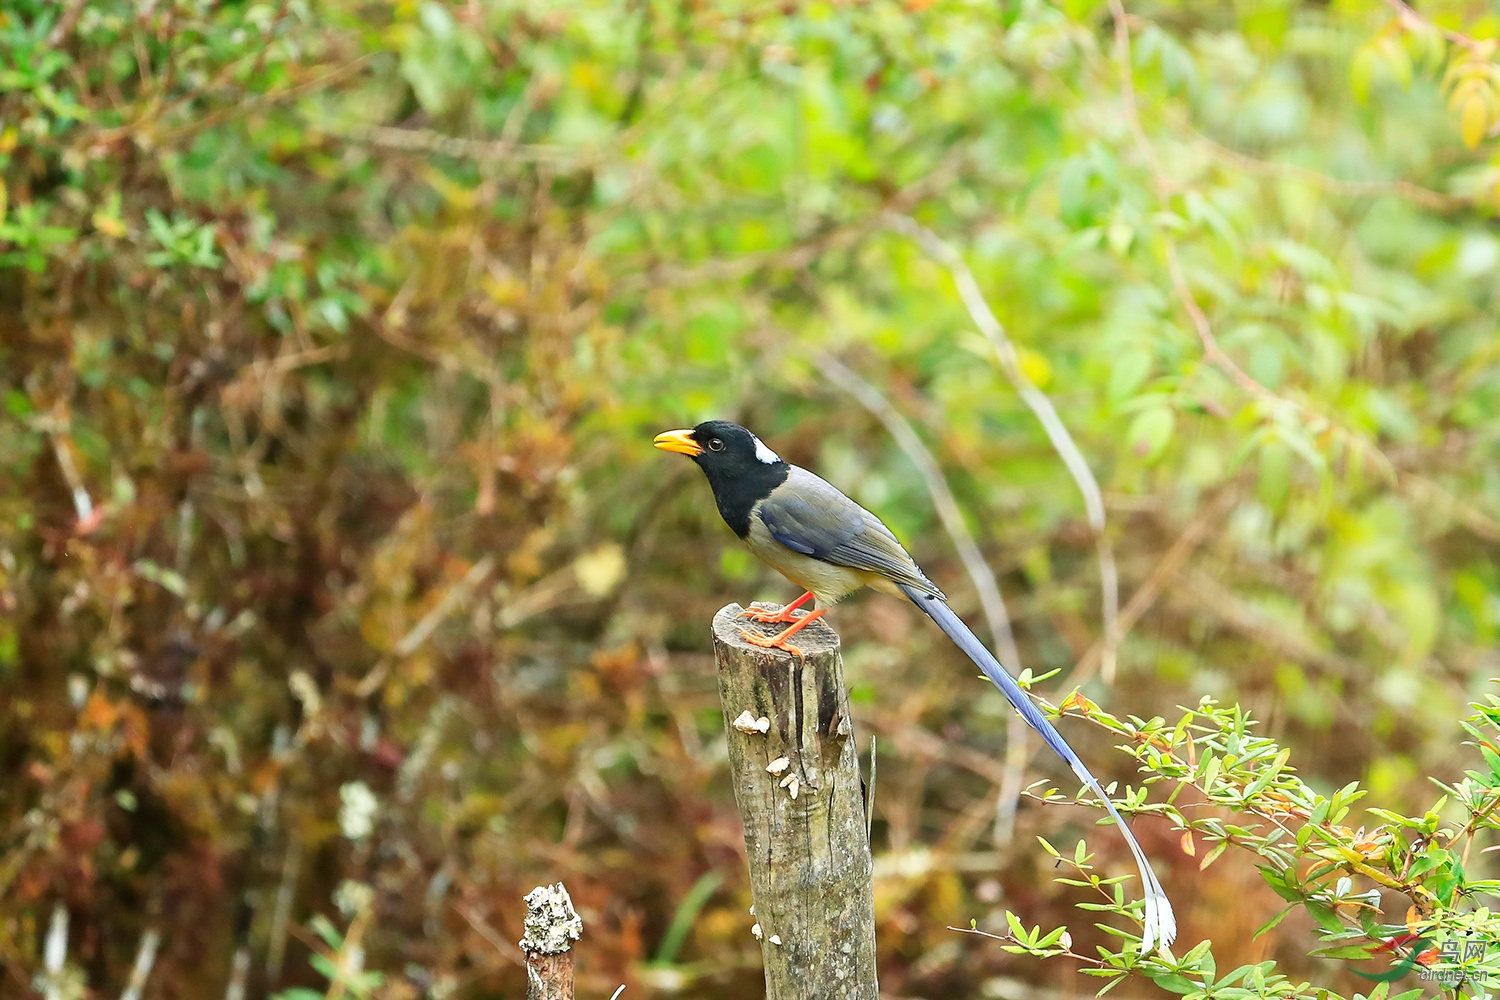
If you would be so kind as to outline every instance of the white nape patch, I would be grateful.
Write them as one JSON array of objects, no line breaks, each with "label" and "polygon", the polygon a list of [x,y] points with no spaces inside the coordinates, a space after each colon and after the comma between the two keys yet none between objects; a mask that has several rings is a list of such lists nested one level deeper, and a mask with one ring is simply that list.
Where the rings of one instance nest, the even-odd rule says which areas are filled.
[{"label": "white nape patch", "polygon": [[752,434],[755,444],[755,450],[756,458],[761,462],[769,465],[781,462],[780,457],[773,451],[760,439]]}]

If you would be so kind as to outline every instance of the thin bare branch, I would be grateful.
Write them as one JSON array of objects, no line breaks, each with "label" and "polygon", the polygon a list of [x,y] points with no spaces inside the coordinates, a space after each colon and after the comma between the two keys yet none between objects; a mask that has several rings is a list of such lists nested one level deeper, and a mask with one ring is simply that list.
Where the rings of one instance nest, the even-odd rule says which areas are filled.
[{"label": "thin bare branch", "polygon": [[[1118,582],[1112,550],[1105,534],[1105,510],[1099,486],[1084,457],[1047,396],[1034,384],[1021,367],[1017,351],[982,293],[972,272],[959,252],[935,233],[905,215],[888,213],[885,217],[888,227],[913,240],[930,256],[947,268],[973,321],[992,346],[1002,371],[1024,403],[1035,415],[1073,478],[1082,496],[1088,521],[1095,534],[1099,549],[1104,633],[1106,639],[1117,634]],[[1112,683],[1114,672],[1114,642],[1107,642],[1104,677],[1107,683]]]},{"label": "thin bare branch", "polygon": [[269,983],[274,984],[279,981],[283,965],[302,854],[303,844],[301,837],[294,832],[289,839],[284,858],[273,910],[266,964],[266,976]]},{"label": "thin bare branch", "polygon": [[1337,178],[1303,166],[1260,159],[1232,149],[1200,133],[1195,133],[1197,140],[1216,157],[1244,171],[1267,177],[1290,178],[1315,185],[1324,190],[1349,198],[1400,197],[1435,212],[1455,212],[1473,207],[1473,200],[1462,196],[1435,191],[1406,180],[1384,181],[1360,181]]},{"label": "thin bare branch", "polygon": [[68,947],[69,912],[65,904],[58,902],[53,907],[44,946],[44,966],[45,974],[41,991],[46,1000],[62,1000],[65,995],[63,976]]},{"label": "thin bare branch", "polygon": [[1287,658],[1342,677],[1357,677],[1366,669],[1357,662],[1340,654],[1323,649],[1300,627],[1283,621],[1277,616],[1238,595],[1209,573],[1199,571],[1188,574],[1174,590],[1174,595],[1184,603],[1207,610],[1226,626],[1246,637],[1277,652]]},{"label": "thin bare branch", "polygon": [[[1132,595],[1118,618],[1119,633],[1115,643],[1120,642],[1155,602],[1164,587],[1180,571],[1191,555],[1208,535],[1210,529],[1219,522],[1234,498],[1233,490],[1225,490],[1211,502],[1203,507],[1152,569],[1147,577]],[[1068,679],[1069,684],[1076,687],[1088,679],[1099,665],[1104,645],[1102,638],[1093,644],[1079,660],[1074,672]]]},{"label": "thin bare branch", "polygon": [[69,443],[62,433],[54,433],[51,437],[55,457],[69,487],[80,526],[93,522],[96,509],[73,459]]},{"label": "thin bare branch", "polygon": [[1477,507],[1460,499],[1439,483],[1415,473],[1397,472],[1397,483],[1403,493],[1419,504],[1433,505],[1431,509],[1447,513],[1477,537],[1495,544],[1500,544],[1500,521]]},{"label": "thin bare branch", "polygon": [[[1131,64],[1128,18],[1121,0],[1108,0],[1113,20],[1116,57],[1119,67],[1120,87],[1127,120],[1139,153],[1148,166],[1159,201],[1164,208],[1168,207],[1175,187],[1163,171],[1150,138],[1146,133],[1140,117]],[[1181,266],[1175,241],[1169,233],[1162,232],[1165,257],[1174,291],[1202,345],[1205,357],[1223,371],[1245,391],[1260,398],[1275,397],[1272,393],[1240,368],[1219,346],[1206,315],[1194,296]]]},{"label": "thin bare branch", "polygon": [[196,117],[191,122],[180,126],[153,131],[160,121],[203,97],[203,91],[196,88],[170,105],[152,108],[139,118],[116,127],[99,131],[88,136],[89,141],[98,146],[129,138],[147,141],[156,146],[161,146],[179,139],[193,136],[206,129],[233,119],[243,119],[250,111],[291,101],[326,88],[358,73],[374,60],[374,53],[368,53],[302,83],[259,94]]},{"label": "thin bare branch", "polygon": [[1015,671],[1020,669],[1020,655],[1015,643],[1007,610],[994,573],[985,560],[938,463],[907,420],[876,387],[831,355],[819,354],[816,358],[817,367],[828,380],[853,397],[884,426],[920,474],[942,522],[979,597],[989,630],[1002,662]]},{"label": "thin bare branch", "polygon": [[1494,51],[1493,42],[1488,45],[1458,31],[1441,27],[1423,16],[1402,0],[1384,0],[1396,13],[1405,28],[1421,27],[1438,32],[1451,43],[1487,57]]},{"label": "thin bare branch", "polygon": [[791,245],[775,249],[745,253],[731,258],[715,258],[692,264],[675,264],[653,256],[643,259],[612,257],[611,264],[618,271],[617,288],[631,291],[663,285],[688,286],[703,282],[730,281],[742,279],[764,269],[800,272],[830,251],[847,248],[868,238],[870,232],[881,227],[887,214],[907,212],[922,199],[941,189],[959,173],[958,161],[955,157],[903,188],[887,201],[881,210],[817,232]]},{"label": "thin bare branch", "polygon": [[[996,577],[980,551],[938,463],[912,427],[879,390],[833,357],[822,353],[815,361],[823,375],[857,400],[881,422],[919,472],[943,524],[978,595],[997,654],[1006,666],[1018,672],[1022,666],[1008,614]],[[996,817],[996,840],[1000,844],[1008,843],[1013,837],[1015,817],[1024,784],[1024,769],[1029,759],[1029,730],[1018,714],[1008,715],[1006,766],[1001,778]]]},{"label": "thin bare branch", "polygon": [[1005,782],[1004,765],[989,755],[961,744],[953,744],[920,726],[911,724],[897,713],[868,705],[856,705],[851,708],[857,723],[887,737],[901,756],[915,756],[943,762],[969,771],[999,786]]},{"label": "thin bare branch", "polygon": [[453,910],[482,938],[501,956],[506,960],[524,966],[525,956],[522,950],[503,938],[476,909],[466,905],[454,904]]},{"label": "thin bare branch", "polygon": [[251,954],[248,946],[242,945],[236,948],[232,959],[230,976],[225,989],[224,1000],[245,1000],[246,996],[248,978],[251,967]]},{"label": "thin bare branch", "polygon": [[399,658],[411,655],[431,634],[473,591],[494,569],[495,559],[491,556],[485,556],[475,563],[458,583],[451,587],[443,597],[418,623],[414,628],[397,643],[394,652]]},{"label": "thin bare branch", "polygon": [[496,140],[479,140],[446,135],[431,130],[398,128],[386,126],[355,125],[340,127],[329,126],[329,131],[343,139],[379,148],[435,154],[460,159],[495,162],[547,163],[571,167],[584,166],[598,160],[597,154],[561,146],[518,143],[504,138]]},{"label": "thin bare branch", "polygon": [[[393,648],[392,655],[397,661],[413,654],[448,616],[453,613],[492,572],[496,563],[493,556],[485,556],[473,565],[462,579],[452,586],[444,595]],[[356,694],[365,698],[377,689],[389,672],[390,659],[385,659],[369,672],[356,687]]]},{"label": "thin bare branch", "polygon": [[143,933],[138,946],[138,950],[126,988],[122,993],[120,1000],[140,1000],[147,981],[155,963],[160,943],[160,932],[153,928]]},{"label": "thin bare branch", "polygon": [[60,48],[75,28],[83,10],[87,4],[87,0],[70,0],[63,14],[55,24],[47,39],[48,46],[53,49]]}]

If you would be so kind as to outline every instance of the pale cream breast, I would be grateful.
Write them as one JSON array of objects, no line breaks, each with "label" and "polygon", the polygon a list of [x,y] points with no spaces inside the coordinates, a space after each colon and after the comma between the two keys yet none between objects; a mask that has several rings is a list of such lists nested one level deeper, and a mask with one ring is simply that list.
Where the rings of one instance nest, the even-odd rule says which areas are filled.
[{"label": "pale cream breast", "polygon": [[756,557],[795,584],[814,594],[818,607],[828,607],[859,588],[872,585],[878,589],[895,589],[885,579],[874,574],[825,562],[795,551],[775,540],[758,517],[751,516],[746,545]]}]

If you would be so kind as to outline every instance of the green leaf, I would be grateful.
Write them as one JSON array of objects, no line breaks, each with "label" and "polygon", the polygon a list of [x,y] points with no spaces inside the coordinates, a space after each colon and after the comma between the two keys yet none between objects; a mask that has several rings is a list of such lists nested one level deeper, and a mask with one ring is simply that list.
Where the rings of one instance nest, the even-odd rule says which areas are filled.
[{"label": "green leaf", "polygon": [[1285,907],[1269,920],[1258,928],[1252,935],[1252,939],[1256,939],[1265,933],[1273,929],[1281,923],[1287,915],[1297,908],[1297,903],[1294,902]]},{"label": "green leaf", "polygon": [[1152,463],[1160,458],[1171,438],[1176,421],[1175,412],[1168,405],[1156,405],[1141,411],[1135,417],[1126,433],[1126,442],[1133,455]]},{"label": "green leaf", "polygon": [[1335,912],[1329,907],[1314,900],[1308,899],[1303,902],[1304,907],[1310,916],[1322,927],[1326,930],[1334,932],[1341,932],[1347,929]]},{"label": "green leaf", "polygon": [[1371,957],[1371,943],[1348,945],[1317,949],[1310,953],[1320,957],[1332,959],[1365,959]]},{"label": "green leaf", "polygon": [[685,941],[699,912],[722,883],[724,877],[718,872],[711,869],[703,874],[683,897],[661,942],[653,964],[670,965]]},{"label": "green leaf", "polygon": [[1151,350],[1138,348],[1125,352],[1113,362],[1108,390],[1109,400],[1117,403],[1133,395],[1146,380],[1150,374],[1154,360]]},{"label": "green leaf", "polygon": [[1191,993],[1198,992],[1201,988],[1201,984],[1193,982],[1180,974],[1172,972],[1155,974],[1147,973],[1156,985],[1169,992],[1185,995]]},{"label": "green leaf", "polygon": [[1303,895],[1295,888],[1287,884],[1285,880],[1286,876],[1266,866],[1261,866],[1257,869],[1261,872],[1263,878],[1278,896],[1292,903],[1303,903]]}]

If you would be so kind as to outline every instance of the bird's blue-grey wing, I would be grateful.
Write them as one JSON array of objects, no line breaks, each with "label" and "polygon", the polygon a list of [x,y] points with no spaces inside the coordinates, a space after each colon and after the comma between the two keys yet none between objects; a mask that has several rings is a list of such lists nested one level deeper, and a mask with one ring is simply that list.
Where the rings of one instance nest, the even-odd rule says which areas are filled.
[{"label": "bird's blue-grey wing", "polygon": [[794,465],[787,480],[779,486],[755,508],[773,539],[793,550],[827,562],[877,574],[898,583],[941,595],[886,526],[876,517],[826,481]]}]

